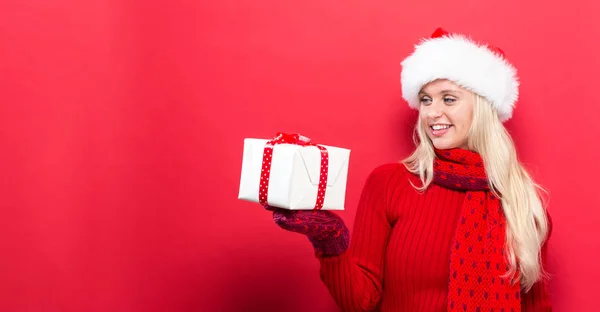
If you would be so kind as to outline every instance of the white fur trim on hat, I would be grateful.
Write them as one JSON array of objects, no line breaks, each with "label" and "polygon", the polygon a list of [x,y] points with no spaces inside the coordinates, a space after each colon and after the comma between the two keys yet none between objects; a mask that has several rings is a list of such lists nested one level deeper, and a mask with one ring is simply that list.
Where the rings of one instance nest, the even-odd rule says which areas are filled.
[{"label": "white fur trim on hat", "polygon": [[415,52],[402,61],[401,81],[403,98],[408,102],[410,107],[418,109],[420,104],[418,95],[424,85],[437,79],[448,79],[465,88],[486,98],[497,111],[500,121],[504,122],[512,117],[513,109],[519,93],[519,83],[516,70],[503,56],[491,49],[486,45],[477,43],[466,36],[455,34],[426,39],[415,47]]}]

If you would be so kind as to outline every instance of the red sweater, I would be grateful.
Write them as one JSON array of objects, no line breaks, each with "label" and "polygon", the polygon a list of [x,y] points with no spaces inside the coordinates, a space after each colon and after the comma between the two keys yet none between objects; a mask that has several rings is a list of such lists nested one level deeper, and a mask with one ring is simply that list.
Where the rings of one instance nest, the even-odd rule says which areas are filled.
[{"label": "red sweater", "polygon": [[[447,310],[447,305],[450,247],[465,192],[447,189],[433,184],[421,195],[409,183],[410,178],[415,185],[420,185],[419,179],[408,172],[402,164],[386,164],[375,169],[367,179],[359,202],[354,226],[348,251],[336,257],[320,258],[321,268],[321,278],[342,311],[386,311],[411,312],[432,311],[439,312]],[[552,311],[547,284],[539,281],[528,293],[522,292],[522,311]]]}]

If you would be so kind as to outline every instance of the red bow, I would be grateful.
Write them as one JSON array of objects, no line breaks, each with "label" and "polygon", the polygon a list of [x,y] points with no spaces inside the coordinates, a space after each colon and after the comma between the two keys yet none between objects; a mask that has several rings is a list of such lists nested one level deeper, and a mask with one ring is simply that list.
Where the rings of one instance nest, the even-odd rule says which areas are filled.
[{"label": "red bow", "polygon": [[271,140],[271,142],[278,144],[284,143],[302,145],[307,145],[309,142],[311,146],[316,144],[312,143],[310,139],[299,134],[298,134],[277,133],[276,137]]},{"label": "red bow", "polygon": [[264,147],[259,192],[259,202],[264,206],[268,206],[268,188],[270,175],[271,161],[274,145],[281,144],[294,144],[302,146],[314,146],[320,149],[321,153],[321,162],[319,183],[316,203],[314,209],[322,209],[324,201],[328,174],[328,164],[329,156],[326,148],[317,144],[313,143],[310,139],[299,134],[295,134],[277,133],[276,137],[268,141]]}]

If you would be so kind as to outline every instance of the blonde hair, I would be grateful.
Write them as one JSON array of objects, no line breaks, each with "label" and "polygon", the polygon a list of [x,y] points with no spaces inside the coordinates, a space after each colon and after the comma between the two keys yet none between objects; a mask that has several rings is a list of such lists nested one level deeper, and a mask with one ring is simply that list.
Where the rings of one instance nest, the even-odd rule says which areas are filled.
[{"label": "blonde hair", "polygon": [[[490,189],[501,201],[507,224],[505,253],[509,266],[509,270],[505,276],[515,277],[518,266],[521,288],[527,291],[540,279],[548,277],[543,267],[541,256],[541,249],[547,238],[549,229],[548,221],[541,195],[538,191],[544,191],[539,185],[534,182],[524,167],[518,161],[514,143],[506,129],[500,121],[496,111],[484,97],[475,94],[475,104],[473,108],[473,119],[468,135],[468,147],[481,155],[490,184]],[[419,117],[415,130],[415,137],[416,148],[412,154],[402,161],[408,170],[418,175],[423,183],[421,187],[413,185],[417,190],[424,191],[433,180],[433,163],[435,155],[432,143],[426,134],[425,126]]]}]

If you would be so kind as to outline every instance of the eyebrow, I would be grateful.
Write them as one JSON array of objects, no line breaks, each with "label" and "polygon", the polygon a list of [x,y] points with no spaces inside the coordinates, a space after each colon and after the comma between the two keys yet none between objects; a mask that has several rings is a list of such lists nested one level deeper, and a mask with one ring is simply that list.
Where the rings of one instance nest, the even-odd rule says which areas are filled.
[{"label": "eyebrow", "polygon": [[[446,89],[439,92],[439,93],[443,94],[448,93],[461,94],[463,93],[459,90],[456,90]],[[427,95],[428,94],[424,91],[422,89],[419,93],[419,94],[423,94]]]}]

